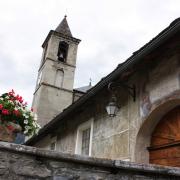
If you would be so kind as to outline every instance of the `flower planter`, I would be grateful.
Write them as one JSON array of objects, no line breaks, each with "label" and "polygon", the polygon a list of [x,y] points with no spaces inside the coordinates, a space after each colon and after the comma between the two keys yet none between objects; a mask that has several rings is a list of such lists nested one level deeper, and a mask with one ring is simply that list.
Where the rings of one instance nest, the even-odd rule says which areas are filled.
[{"label": "flower planter", "polygon": [[10,92],[0,95],[0,141],[12,142],[16,143],[21,144],[23,143],[25,139],[25,135],[27,136],[31,136],[38,132],[39,126],[34,118],[33,109],[31,109],[31,111],[27,109],[27,102],[23,103],[24,101],[22,97],[17,94],[17,96],[14,91],[15,90],[10,91]]},{"label": "flower planter", "polygon": [[17,124],[11,122],[7,124],[1,124],[0,127],[0,141],[13,142],[15,142],[17,135],[17,133],[21,132],[21,127]]}]

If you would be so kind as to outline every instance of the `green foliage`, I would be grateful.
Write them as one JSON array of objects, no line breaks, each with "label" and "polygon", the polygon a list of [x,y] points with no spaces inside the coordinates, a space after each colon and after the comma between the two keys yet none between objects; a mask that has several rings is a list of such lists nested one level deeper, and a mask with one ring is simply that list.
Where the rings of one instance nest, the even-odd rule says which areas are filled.
[{"label": "green foliage", "polygon": [[[0,124],[2,125],[11,126],[8,124],[12,123],[10,122],[20,125],[22,129],[22,132],[24,132],[24,134],[29,136],[33,135],[38,132],[38,131],[40,127],[37,123],[35,117],[34,119],[34,114],[32,109],[30,110],[28,110],[26,101],[24,104],[23,101],[24,101],[22,97],[18,95],[15,95],[15,93],[13,89],[11,92],[2,94],[0,97]],[[13,129],[12,127],[11,129]]]}]

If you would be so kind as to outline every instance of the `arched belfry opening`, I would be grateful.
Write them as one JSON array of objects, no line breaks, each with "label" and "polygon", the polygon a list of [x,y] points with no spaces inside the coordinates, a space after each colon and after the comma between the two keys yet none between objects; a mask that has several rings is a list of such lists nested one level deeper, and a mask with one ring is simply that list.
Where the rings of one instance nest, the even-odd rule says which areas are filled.
[{"label": "arched belfry opening", "polygon": [[[144,119],[136,137],[136,143],[134,151],[134,161],[141,163],[148,163],[164,165],[169,166],[180,166],[180,156],[178,161],[175,165],[170,162],[173,158],[177,158],[177,157],[180,152],[180,99],[171,99],[155,107],[150,113],[146,119]],[[175,151],[177,152],[175,156],[176,157],[171,156],[173,154],[169,153],[174,151]],[[165,163],[164,158],[168,156],[168,158]],[[166,153],[164,154],[163,155],[164,151],[167,147]],[[178,148],[178,153],[177,151]]]},{"label": "arched belfry opening", "polygon": [[69,45],[65,42],[64,41],[60,41],[58,49],[58,55],[57,53],[58,59],[58,60],[62,62],[66,62],[67,58]]}]

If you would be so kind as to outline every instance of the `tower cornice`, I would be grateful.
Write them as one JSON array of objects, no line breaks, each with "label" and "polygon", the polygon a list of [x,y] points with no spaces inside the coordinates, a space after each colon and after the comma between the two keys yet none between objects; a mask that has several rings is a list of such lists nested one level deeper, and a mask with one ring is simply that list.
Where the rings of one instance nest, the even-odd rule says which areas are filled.
[{"label": "tower cornice", "polygon": [[[56,62],[57,64],[63,64],[63,65],[68,66],[75,68],[76,68],[76,66],[71,64],[62,62],[58,62],[58,63],[57,62],[56,60],[50,58],[46,58],[46,61],[51,61]],[[39,66],[38,72],[41,70],[44,65],[45,61],[44,62],[40,67]]]},{"label": "tower cornice", "polygon": [[44,48],[46,44],[49,40],[52,35],[54,35],[65,38],[66,39],[72,41],[77,44],[78,44],[82,41],[79,39],[75,38],[71,36],[66,35],[62,33],[54,31],[55,30],[50,30],[50,31],[47,36],[44,42],[43,41],[42,47]]}]

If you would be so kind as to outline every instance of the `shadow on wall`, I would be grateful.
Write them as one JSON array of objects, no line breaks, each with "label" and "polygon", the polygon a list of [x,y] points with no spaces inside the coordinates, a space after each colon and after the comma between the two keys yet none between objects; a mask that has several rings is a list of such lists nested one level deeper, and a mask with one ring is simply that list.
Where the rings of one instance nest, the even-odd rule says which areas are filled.
[{"label": "shadow on wall", "polygon": [[152,109],[148,116],[140,128],[136,138],[136,142],[134,154],[134,161],[140,163],[149,163],[149,153],[147,149],[150,145],[151,137],[151,135],[157,124],[161,119],[164,115],[177,106],[180,105],[180,99],[172,99],[160,104],[154,108],[152,108]]}]

